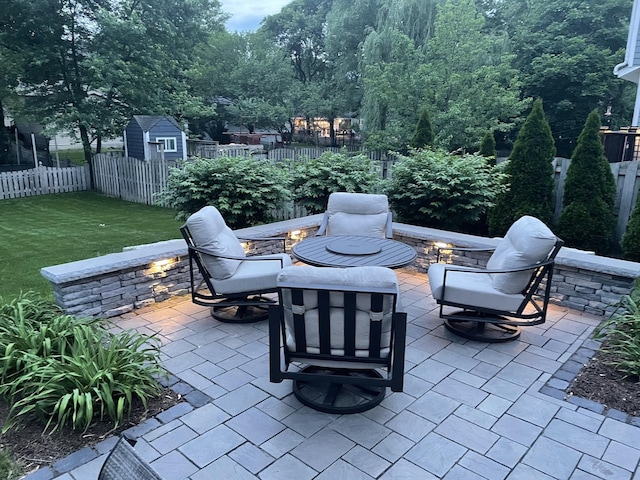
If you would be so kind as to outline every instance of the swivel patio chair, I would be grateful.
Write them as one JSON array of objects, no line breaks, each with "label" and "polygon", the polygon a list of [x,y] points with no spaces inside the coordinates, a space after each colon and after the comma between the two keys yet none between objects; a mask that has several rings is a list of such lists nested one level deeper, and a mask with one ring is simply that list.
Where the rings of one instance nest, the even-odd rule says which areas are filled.
[{"label": "swivel patio chair", "polygon": [[[447,248],[438,250],[438,262],[429,266],[428,275],[433,297],[440,306],[439,315],[445,319],[445,326],[448,330],[465,338],[488,342],[503,342],[519,338],[521,327],[541,324],[545,322],[550,293],[555,258],[563,243],[542,221],[530,216],[523,216],[513,224],[493,252],[484,269],[453,265],[440,263],[442,250],[458,253],[478,252],[484,249]],[[444,313],[444,307],[453,307],[460,310],[449,313]]]},{"label": "swivel patio chair", "polygon": [[406,313],[400,312],[398,282],[394,271],[384,267],[363,267],[339,268],[294,266],[284,268],[278,276],[279,305],[270,307],[269,316],[270,382],[279,383],[284,379],[293,379],[293,393],[300,402],[316,410],[331,413],[358,413],[372,408],[381,402],[389,386],[393,392],[402,392],[406,333]]},{"label": "swivel patio chair", "polygon": [[326,210],[320,227],[316,235],[349,235],[368,236],[392,238],[392,214],[389,210],[387,195],[341,192],[330,193]]},{"label": "swivel patio chair", "polygon": [[[275,294],[270,297],[263,294],[276,293],[276,277],[283,267],[291,265],[291,259],[286,253],[252,256],[247,257],[240,241],[225,223],[218,210],[212,206],[207,206],[190,216],[181,228],[181,232],[188,246],[192,301],[199,305],[210,306],[212,316],[221,321],[228,322],[245,323],[266,319],[268,315],[268,305],[276,303]],[[281,242],[284,251],[284,238],[248,238],[245,240],[258,241]]]},{"label": "swivel patio chair", "polygon": [[107,457],[98,475],[98,480],[162,480],[162,478],[138,453],[128,439],[121,437]]}]

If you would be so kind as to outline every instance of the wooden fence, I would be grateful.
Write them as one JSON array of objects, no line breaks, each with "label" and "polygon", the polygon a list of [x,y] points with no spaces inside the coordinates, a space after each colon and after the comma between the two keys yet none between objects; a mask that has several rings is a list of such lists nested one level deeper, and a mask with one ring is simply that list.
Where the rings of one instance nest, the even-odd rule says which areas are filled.
[{"label": "wooden fence", "polygon": [[88,165],[62,168],[41,166],[26,170],[0,172],[0,199],[16,198],[39,195],[90,190],[90,178]]},{"label": "wooden fence", "polygon": [[137,203],[142,203],[152,205],[164,205],[159,196],[166,186],[170,166],[175,166],[177,162],[161,159],[147,161],[134,158],[108,154],[96,154],[93,159],[94,171],[94,186],[97,191],[106,195]]}]

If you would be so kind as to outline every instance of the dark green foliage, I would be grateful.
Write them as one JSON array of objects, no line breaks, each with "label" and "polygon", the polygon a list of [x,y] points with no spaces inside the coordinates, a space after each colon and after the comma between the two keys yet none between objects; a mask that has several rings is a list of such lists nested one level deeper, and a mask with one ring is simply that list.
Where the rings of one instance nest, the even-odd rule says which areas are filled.
[{"label": "dark green foliage", "polygon": [[640,201],[636,200],[636,203],[621,241],[622,252],[623,252],[625,258],[632,261],[640,261]]},{"label": "dark green foliage", "polygon": [[380,183],[379,165],[364,155],[349,156],[343,153],[324,152],[319,158],[293,163],[292,182],[292,187],[294,199],[297,204],[306,208],[309,214],[325,212],[330,193],[340,191],[345,192],[368,193],[375,193]]},{"label": "dark green foliage", "polygon": [[42,422],[44,429],[54,431],[64,425],[86,430],[96,418],[113,420],[114,428],[121,424],[130,413],[132,402],[138,400],[145,406],[148,399],[159,393],[158,376],[166,375],[160,364],[160,343],[158,339],[131,331],[111,333],[105,323],[99,320],[85,320],[62,314],[59,308],[36,294],[29,292],[9,302],[0,300],[0,394],[11,406],[8,419],[3,428],[4,432],[19,422],[36,418]]},{"label": "dark green foliage", "polygon": [[164,197],[178,213],[178,217],[184,219],[204,206],[211,205],[217,208],[230,228],[234,229],[272,222],[272,209],[283,208],[290,195],[288,187],[288,176],[287,171],[268,161],[242,157],[235,158],[223,156],[215,159],[197,158],[185,163],[182,168],[171,168]]},{"label": "dark green foliage", "polygon": [[410,156],[400,156],[393,168],[393,174],[385,189],[392,208],[401,222],[475,234],[493,200],[503,187],[503,175],[494,167],[488,165],[485,158],[477,155],[452,155],[445,152],[427,149],[411,151]]},{"label": "dark green foliage", "polygon": [[414,148],[419,149],[431,146],[433,144],[434,136],[434,132],[430,117],[428,110],[424,108],[421,113],[416,126],[414,134],[411,141],[411,146]]},{"label": "dark green foliage", "polygon": [[504,172],[508,175],[509,190],[497,198],[495,207],[489,212],[489,234],[496,236],[502,236],[515,221],[524,215],[530,215],[539,219],[548,225],[552,223],[554,206],[553,197],[554,182],[552,161],[555,153],[554,143],[549,125],[545,117],[541,100],[536,100],[531,111],[519,132]]},{"label": "dark green foliage", "polygon": [[610,166],[605,157],[602,143],[599,135],[600,123],[600,114],[594,109],[588,117],[574,150],[564,186],[563,209],[558,224],[558,234],[569,246],[608,254],[613,246],[615,220],[613,209],[616,192],[616,185]]},{"label": "dark green foliage", "polygon": [[487,131],[482,140],[480,146],[478,154],[482,156],[488,158],[493,165],[495,165],[496,155],[496,143],[493,131]]}]

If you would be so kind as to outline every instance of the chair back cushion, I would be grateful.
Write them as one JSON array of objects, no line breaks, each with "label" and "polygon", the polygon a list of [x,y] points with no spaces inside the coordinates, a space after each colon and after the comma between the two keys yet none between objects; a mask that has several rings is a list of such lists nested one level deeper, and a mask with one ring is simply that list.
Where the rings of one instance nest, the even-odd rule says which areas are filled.
[{"label": "chair back cushion", "polygon": [[[545,224],[537,218],[529,216],[523,216],[512,225],[505,236],[500,242],[487,263],[487,268],[500,270],[520,268],[539,263],[546,260],[556,244],[557,238]],[[526,287],[534,269],[520,272],[491,274],[492,281],[494,288],[503,293],[513,294],[522,292]]]},{"label": "chair back cushion", "polygon": [[233,276],[242,261],[238,260],[219,258],[214,255],[244,257],[245,253],[241,244],[231,229],[227,226],[218,210],[212,206],[206,206],[190,216],[186,223],[190,234],[196,246],[211,251],[213,255],[200,254],[203,263],[209,272],[212,278],[221,280]]},{"label": "chair back cushion", "polygon": [[385,229],[389,210],[387,195],[340,192],[333,192],[329,197],[327,209],[328,217],[327,235],[355,235],[385,237]]},{"label": "chair back cushion", "polygon": [[[365,357],[370,355],[370,342],[380,342],[379,356],[384,357],[389,355],[391,337],[392,315],[395,309],[399,290],[397,278],[393,271],[384,267],[367,267],[337,268],[292,266],[282,269],[277,280],[280,291],[284,318],[284,330],[287,349],[291,352],[314,354],[327,353],[343,357],[355,340],[355,349],[350,355]],[[347,327],[348,321],[344,318],[349,316],[346,299],[349,294],[355,296],[355,326]],[[323,344],[322,329],[326,327],[326,319],[329,323],[329,344]],[[345,333],[350,330],[355,333],[355,338],[345,338]],[[296,326],[302,326],[303,331],[296,332]],[[323,296],[319,291],[329,292]],[[371,335],[378,335],[378,339],[374,339]],[[379,291],[372,295],[371,291]]]}]

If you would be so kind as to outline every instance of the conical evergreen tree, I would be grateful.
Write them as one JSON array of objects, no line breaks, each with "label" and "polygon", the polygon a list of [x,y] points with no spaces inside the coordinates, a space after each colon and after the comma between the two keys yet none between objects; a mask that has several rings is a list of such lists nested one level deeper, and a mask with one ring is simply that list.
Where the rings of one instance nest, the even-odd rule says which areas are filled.
[{"label": "conical evergreen tree", "polygon": [[480,146],[479,151],[479,155],[487,157],[492,165],[496,165],[496,143],[493,131],[487,131],[482,140]]},{"label": "conical evergreen tree", "polygon": [[622,238],[621,243],[622,251],[626,259],[637,262],[640,261],[640,195],[637,200],[626,228],[626,230]]},{"label": "conical evergreen tree", "polygon": [[431,146],[434,139],[434,131],[431,123],[430,116],[427,109],[423,108],[416,126],[414,134],[411,141],[411,146],[414,148],[419,149]]},{"label": "conical evergreen tree", "polygon": [[512,223],[524,215],[531,215],[550,225],[553,219],[553,206],[554,172],[552,161],[555,154],[555,147],[550,127],[545,116],[541,100],[536,100],[531,111],[519,132],[507,164],[505,168],[510,186],[509,190],[498,198],[494,207],[490,210],[488,218],[489,234],[499,236],[504,235]]},{"label": "conical evergreen tree", "polygon": [[595,251],[599,253],[609,253],[613,246],[615,219],[613,211],[616,192],[616,184],[609,164],[604,154],[604,149],[599,134],[601,124],[599,112],[595,110],[590,114],[580,135],[569,166],[564,186],[563,209],[559,220],[557,232],[568,246]]}]

